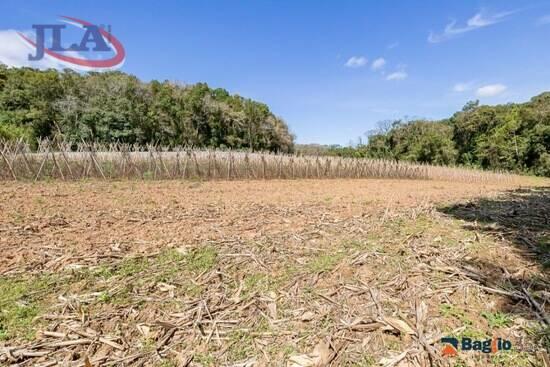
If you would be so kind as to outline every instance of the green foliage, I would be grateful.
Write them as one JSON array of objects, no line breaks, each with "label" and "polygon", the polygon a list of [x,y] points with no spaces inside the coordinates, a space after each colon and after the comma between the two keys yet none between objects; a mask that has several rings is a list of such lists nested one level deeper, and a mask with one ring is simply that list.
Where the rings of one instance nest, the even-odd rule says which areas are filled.
[{"label": "green foliage", "polygon": [[214,366],[215,364],[215,360],[213,356],[209,354],[197,353],[195,353],[194,356],[193,360],[199,364],[206,367]]},{"label": "green foliage", "polygon": [[131,276],[142,272],[149,267],[149,262],[147,258],[138,257],[134,258],[124,259],[119,265],[116,272],[117,275],[126,276]]},{"label": "green foliage", "polygon": [[0,116],[0,139],[5,140],[17,140],[22,139],[28,142],[32,142],[32,131],[27,127],[14,125],[6,122],[2,122]]},{"label": "green foliage", "polygon": [[182,85],[166,81],[143,83],[135,77],[121,72],[115,72],[79,74],[68,70],[60,72],[54,70],[40,71],[28,68],[7,68],[0,65],[0,138],[9,139],[23,138],[33,141],[37,137],[45,138],[61,132],[70,141],[124,142],[141,144],[158,143],[168,146],[182,145],[200,147],[244,149],[292,152],[294,139],[285,122],[273,114],[266,105],[235,95],[231,95],[223,89],[212,89],[203,83],[192,85]]},{"label": "green foliage", "polygon": [[399,120],[392,123],[380,132],[370,136],[367,144],[360,144],[355,147],[329,147],[325,149],[324,154],[351,157],[364,157],[400,160],[442,165],[461,165],[496,170],[503,170],[545,176],[550,176],[550,91],[533,98],[528,103],[491,106],[480,106],[477,101],[467,103],[462,110],[448,119],[437,121],[416,120],[403,122]]},{"label": "green foliage", "polygon": [[459,320],[465,325],[469,326],[472,325],[472,320],[469,319],[466,314],[465,310],[457,307],[451,304],[441,304],[439,309],[440,313],[443,317],[452,318],[450,317],[455,318]]},{"label": "green foliage", "polygon": [[170,360],[164,360],[166,361],[159,362],[157,366],[160,367],[177,367],[178,363]]},{"label": "green foliage", "polygon": [[540,339],[540,343],[543,347],[547,349],[547,350],[550,349],[550,327],[546,326],[547,327],[544,327],[540,330],[535,332],[536,336]]},{"label": "green foliage", "polygon": [[467,105],[462,111],[455,114],[449,121],[453,129],[453,139],[458,150],[456,163],[475,166],[490,169],[523,172],[544,176],[550,176],[550,93],[544,93],[523,104],[512,104],[492,106],[480,106],[476,104]]},{"label": "green foliage", "polygon": [[0,340],[8,340],[18,335],[22,335],[29,340],[34,338],[34,319],[40,312],[40,305],[39,301],[43,295],[55,285],[55,279],[45,276],[36,279],[32,278],[27,279],[4,277],[0,277]]},{"label": "green foliage", "polygon": [[[180,146],[262,150],[289,153],[294,151],[294,137],[283,120],[275,116],[266,105],[235,95],[231,95],[224,89],[212,89],[207,84],[183,85],[167,81],[143,83],[135,77],[121,72],[79,74],[68,70],[60,72],[54,70],[40,71],[28,68],[10,68],[0,65],[0,139],[23,139],[34,144],[36,138],[45,138],[61,133],[72,141],[118,142],[143,144],[156,143],[168,146]],[[443,165],[463,165],[496,170],[506,170],[550,177],[550,91],[533,98],[528,103],[491,106],[480,106],[477,101],[467,103],[464,108],[448,119],[433,122],[422,120],[388,122],[379,133],[369,135],[368,143],[353,147],[306,145],[298,147],[298,154],[311,154],[392,159]]]},{"label": "green foliage", "polygon": [[487,320],[488,323],[490,328],[494,329],[495,328],[503,328],[507,327],[511,325],[513,321],[510,316],[504,313],[500,312],[482,312],[481,315],[483,317]]},{"label": "green foliage", "polygon": [[435,123],[422,120],[405,123],[398,121],[394,122],[391,129],[385,133],[379,133],[369,136],[368,144],[355,147],[343,147],[333,148],[329,151],[336,155],[348,157],[365,157],[381,159],[404,160],[434,164],[446,165],[455,163],[457,152],[452,137],[452,128],[448,122]]},{"label": "green foliage", "polygon": [[329,254],[321,254],[312,259],[308,264],[309,270],[313,273],[319,273],[331,271],[342,259],[344,257],[344,253],[340,252]]},{"label": "green foliage", "polygon": [[[447,165],[453,163],[455,159],[456,153],[452,139],[452,129],[446,122],[435,123],[424,121],[415,121],[411,123],[397,125],[388,133],[386,138],[393,158],[433,164]],[[368,147],[367,151],[372,148]]]},{"label": "green foliage", "polygon": [[209,246],[201,247],[195,249],[186,255],[186,265],[188,269],[192,271],[197,273],[201,273],[209,270],[215,266],[217,259],[217,252],[214,248]]}]

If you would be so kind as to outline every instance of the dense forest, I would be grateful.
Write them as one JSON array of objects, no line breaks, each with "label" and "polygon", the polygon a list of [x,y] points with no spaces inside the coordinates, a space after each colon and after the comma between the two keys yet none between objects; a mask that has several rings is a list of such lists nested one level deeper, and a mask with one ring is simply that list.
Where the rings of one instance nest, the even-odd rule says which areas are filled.
[{"label": "dense forest", "polygon": [[345,156],[382,158],[420,162],[444,165],[461,165],[487,169],[513,171],[550,177],[550,93],[544,93],[523,104],[511,104],[492,106],[480,106],[477,101],[467,103],[462,110],[447,119],[436,121],[419,120],[407,121],[400,120],[382,123],[378,131],[368,134],[368,143],[348,147],[326,146],[324,150],[317,146],[297,146],[297,152],[306,152],[313,149],[322,154]]},{"label": "dense forest", "polygon": [[348,147],[315,145],[294,145],[294,138],[285,122],[270,111],[267,105],[229,93],[223,89],[213,89],[203,83],[184,85],[167,81],[142,82],[135,77],[121,72],[93,73],[81,74],[68,70],[61,72],[54,70],[40,71],[28,68],[8,68],[0,64],[0,139],[24,139],[33,145],[39,138],[45,138],[60,134],[70,141],[122,142],[142,145],[150,143],[167,146],[209,147],[305,154],[380,158],[446,165],[461,165],[550,176],[550,93],[543,93],[526,103],[491,106],[482,106],[477,102],[470,102],[450,118],[438,121],[416,120],[400,120],[382,123],[377,131],[369,133],[367,143]]},{"label": "dense forest", "polygon": [[210,89],[207,84],[183,85],[167,81],[163,82],[153,81],[145,83],[130,75],[120,72],[94,73],[81,74],[68,70],[61,72],[54,70],[40,71],[28,68],[8,68],[0,64],[0,139],[24,139],[33,145],[38,137],[45,138],[60,133],[69,141],[123,142],[141,145],[151,143],[171,146],[208,147],[292,152],[294,139],[284,121],[273,114],[266,105],[235,95],[230,95],[225,89]]}]

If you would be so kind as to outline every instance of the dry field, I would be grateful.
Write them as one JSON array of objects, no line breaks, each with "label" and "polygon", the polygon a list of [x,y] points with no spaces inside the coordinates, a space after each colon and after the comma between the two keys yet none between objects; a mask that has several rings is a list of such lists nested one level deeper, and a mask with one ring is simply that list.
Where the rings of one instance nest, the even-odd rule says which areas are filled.
[{"label": "dry field", "polygon": [[[495,184],[465,183],[432,180],[334,179],[326,180],[216,181],[99,181],[1,182],[0,196],[0,365],[27,366],[382,366],[544,366],[545,351],[550,347],[549,311],[550,293],[550,186],[547,181],[502,182]],[[440,338],[446,335],[479,339],[498,337],[512,340],[513,350],[491,354],[461,351],[457,357],[442,357]]]},{"label": "dry field", "polygon": [[403,161],[363,158],[351,158],[319,156],[299,156],[259,152],[201,149],[186,149],[181,147],[137,146],[125,144],[70,143],[46,140],[39,141],[37,150],[31,149],[26,143],[0,140],[0,181],[7,180],[33,181],[57,179],[65,181],[87,179],[124,179],[153,180],[165,179],[218,180],[262,179],[383,178],[422,179],[484,183],[506,182],[519,184],[523,180],[519,176],[504,172],[485,171],[464,167],[437,166]]}]

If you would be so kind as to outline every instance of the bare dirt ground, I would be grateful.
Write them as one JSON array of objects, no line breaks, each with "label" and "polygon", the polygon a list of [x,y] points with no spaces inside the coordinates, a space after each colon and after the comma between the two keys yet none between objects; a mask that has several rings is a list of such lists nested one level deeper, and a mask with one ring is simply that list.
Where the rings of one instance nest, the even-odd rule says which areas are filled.
[{"label": "bare dirt ground", "polygon": [[[549,284],[550,194],[546,181],[526,181],[524,188],[503,184],[488,185],[408,180],[287,180],[219,182],[155,181],[1,183],[0,198],[0,364],[24,366],[101,366],[105,365],[186,366],[443,366],[543,366],[544,352],[550,345],[546,302],[550,302]],[[473,339],[504,338],[512,341],[513,350],[490,353],[460,351],[457,357],[441,357],[442,336],[469,337]]]}]

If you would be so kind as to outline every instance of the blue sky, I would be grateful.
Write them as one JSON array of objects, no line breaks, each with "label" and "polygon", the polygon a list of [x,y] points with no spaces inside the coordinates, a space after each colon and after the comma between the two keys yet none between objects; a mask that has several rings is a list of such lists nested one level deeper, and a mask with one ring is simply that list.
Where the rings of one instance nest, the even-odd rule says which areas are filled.
[{"label": "blue sky", "polygon": [[59,15],[68,15],[99,24],[110,24],[114,35],[124,44],[128,56],[121,70],[136,75],[142,80],[167,79],[190,83],[201,81],[266,103],[289,124],[299,143],[333,143],[346,144],[376,126],[377,121],[408,116],[431,118],[447,117],[474,98],[488,104],[525,101],[550,87],[550,2],[498,1],[282,1],[98,1],[90,2],[60,1],[52,2],[3,0],[0,5],[0,61],[17,64],[13,59],[7,62],[1,58],[15,42],[1,34],[10,30],[28,31],[34,23],[57,23]]}]

